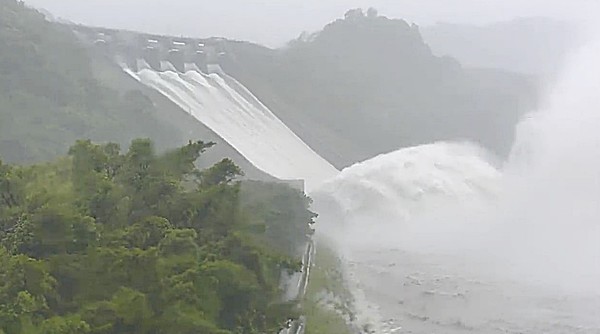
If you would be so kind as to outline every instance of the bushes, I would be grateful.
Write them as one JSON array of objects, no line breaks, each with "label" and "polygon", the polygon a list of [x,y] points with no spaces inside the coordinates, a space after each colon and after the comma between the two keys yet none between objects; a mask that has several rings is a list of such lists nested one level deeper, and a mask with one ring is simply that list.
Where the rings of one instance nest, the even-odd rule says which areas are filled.
[{"label": "bushes", "polygon": [[[78,141],[70,150],[70,156],[54,163],[24,167],[0,164],[0,270],[0,333],[48,333],[54,334],[85,333],[107,334],[120,333],[144,334],[179,333],[262,333],[273,330],[294,311],[286,305],[280,305],[279,277],[281,270],[295,268],[296,260],[280,245],[279,235],[288,228],[289,242],[305,240],[305,234],[294,237],[313,215],[308,209],[309,200],[301,194],[281,186],[255,185],[242,204],[240,200],[240,185],[232,180],[242,171],[227,160],[204,172],[195,169],[194,162],[211,144],[195,142],[162,155],[156,155],[150,140],[136,140],[125,154],[115,144],[97,145],[87,141]],[[263,224],[270,229],[255,228],[257,223]]]}]

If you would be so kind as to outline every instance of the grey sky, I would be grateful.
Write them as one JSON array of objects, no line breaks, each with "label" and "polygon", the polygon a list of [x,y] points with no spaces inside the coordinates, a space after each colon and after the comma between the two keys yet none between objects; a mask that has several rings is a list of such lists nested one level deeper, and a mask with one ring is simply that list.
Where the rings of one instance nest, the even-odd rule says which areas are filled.
[{"label": "grey sky", "polygon": [[381,14],[391,17],[402,18],[421,25],[428,25],[439,21],[450,22],[479,24],[527,16],[544,16],[572,20],[580,20],[589,19],[590,13],[600,13],[600,0],[272,0],[268,1],[264,0],[25,0],[28,4],[45,8],[57,16],[80,23],[153,32],[200,37],[218,36],[252,41],[273,46],[277,46],[297,36],[303,31],[314,31],[343,14],[349,8],[372,6],[378,8]]}]

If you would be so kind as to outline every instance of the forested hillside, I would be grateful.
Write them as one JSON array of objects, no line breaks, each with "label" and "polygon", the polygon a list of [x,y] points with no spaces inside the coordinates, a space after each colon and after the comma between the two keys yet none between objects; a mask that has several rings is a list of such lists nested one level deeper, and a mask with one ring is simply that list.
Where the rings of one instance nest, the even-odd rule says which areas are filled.
[{"label": "forested hillside", "polygon": [[464,67],[452,58],[435,56],[422,38],[418,27],[399,20],[378,16],[373,9],[367,15],[358,9],[347,13],[345,18],[335,21],[316,34],[303,36],[281,50],[272,50],[245,43],[231,42],[226,45],[229,56],[223,60],[224,69],[243,82],[311,145],[336,165],[342,166],[402,147],[442,140],[473,140],[501,155],[506,154],[511,146],[515,125],[522,114],[531,110],[535,102],[535,90],[532,83],[522,76],[496,70],[472,70]]},{"label": "forested hillside", "polygon": [[6,160],[14,162],[31,162],[49,159],[65,153],[71,143],[80,138],[87,138],[104,141],[112,140],[124,144],[137,137],[152,137],[162,145],[171,144],[169,134],[176,131],[161,124],[151,115],[156,112],[150,100],[136,90],[118,92],[98,82],[93,76],[89,57],[68,28],[45,21],[43,15],[27,8],[13,0],[0,0],[0,155]]},{"label": "forested hillside", "polygon": [[302,193],[280,185],[253,183],[243,186],[231,180],[242,172],[229,160],[224,160],[208,169],[200,171],[193,166],[211,144],[196,142],[158,156],[149,140],[135,140],[124,154],[117,144],[96,145],[88,141],[79,141],[69,149],[69,155],[56,162],[25,167],[0,164],[0,334],[172,334],[276,333],[280,325],[294,313],[292,306],[281,302],[279,279],[282,270],[297,270],[299,266],[294,256],[311,231],[308,224],[315,216],[308,210],[309,200]]},{"label": "forested hillside", "polygon": [[107,55],[95,53],[81,45],[69,26],[45,21],[44,15],[13,0],[0,0],[0,157],[5,161],[19,163],[30,163],[50,160],[67,153],[69,146],[76,140],[85,138],[103,142],[116,142],[125,147],[132,139],[140,137],[151,138],[159,150],[178,147],[190,139],[201,138],[219,143],[217,147],[206,154],[201,166],[206,167],[228,156],[243,168],[248,178],[265,180],[271,178],[255,168],[233,148],[201,123],[196,121],[173,103],[156,92],[144,87],[128,76]]}]

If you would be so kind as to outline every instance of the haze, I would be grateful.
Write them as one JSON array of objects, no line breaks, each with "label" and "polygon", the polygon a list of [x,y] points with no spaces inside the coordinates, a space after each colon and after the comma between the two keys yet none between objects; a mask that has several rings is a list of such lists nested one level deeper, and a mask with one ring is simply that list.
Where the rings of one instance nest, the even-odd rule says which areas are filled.
[{"label": "haze", "polygon": [[297,36],[303,31],[315,31],[332,20],[343,15],[346,10],[357,7],[377,7],[385,16],[402,18],[423,25],[432,24],[439,21],[458,23],[482,24],[527,16],[543,16],[578,22],[588,19],[588,14],[599,10],[598,2],[594,0],[575,0],[571,1],[557,0],[455,0],[451,1],[431,0],[296,0],[274,1],[221,0],[217,1],[174,0],[168,1],[148,0],[26,0],[27,4],[47,9],[56,16],[79,23],[159,33],[200,37],[218,36],[256,42],[271,46],[278,46]]}]

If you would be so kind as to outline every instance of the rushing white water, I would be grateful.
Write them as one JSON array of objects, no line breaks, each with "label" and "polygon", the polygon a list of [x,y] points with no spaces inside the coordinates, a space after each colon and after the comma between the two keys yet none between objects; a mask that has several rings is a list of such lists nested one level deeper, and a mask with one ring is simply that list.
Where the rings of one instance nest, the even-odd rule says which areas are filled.
[{"label": "rushing white water", "polygon": [[194,66],[186,65],[186,73],[178,73],[172,65],[166,62],[161,63],[162,71],[158,72],[152,69],[143,61],[139,61],[137,73],[127,68],[125,71],[140,82],[160,92],[219,135],[254,165],[265,172],[278,178],[286,180],[303,179],[308,191],[339,173],[333,166],[315,152],[296,135],[247,89],[233,78],[222,73],[204,74]]},{"label": "rushing white water", "polygon": [[357,307],[365,322],[371,322],[378,333],[600,333],[600,67],[597,60],[600,55],[600,42],[586,47],[573,59],[542,109],[521,122],[511,160],[500,169],[495,169],[482,152],[470,145],[439,143],[401,150],[348,168],[313,194],[319,211],[328,224],[319,231],[336,242],[340,255],[346,259],[348,278],[361,298]]},{"label": "rushing white water", "polygon": [[[471,144],[463,143],[439,143],[403,149],[389,154],[385,154],[346,169],[325,184],[313,194],[317,211],[322,214],[322,221],[328,222],[318,230],[325,232],[329,230],[338,231],[340,227],[345,231],[342,235],[356,249],[358,242],[369,248],[372,243],[405,244],[414,241],[415,228],[423,228],[425,224],[433,229],[425,231],[430,237],[432,233],[443,234],[445,230],[454,228],[458,221],[448,222],[446,212],[451,211],[456,214],[468,208],[476,208],[497,196],[500,176],[500,172],[482,158],[485,154],[483,150]],[[402,235],[387,232],[399,230],[412,232],[411,238],[405,240]],[[422,221],[419,226],[414,225],[415,220]]]}]

